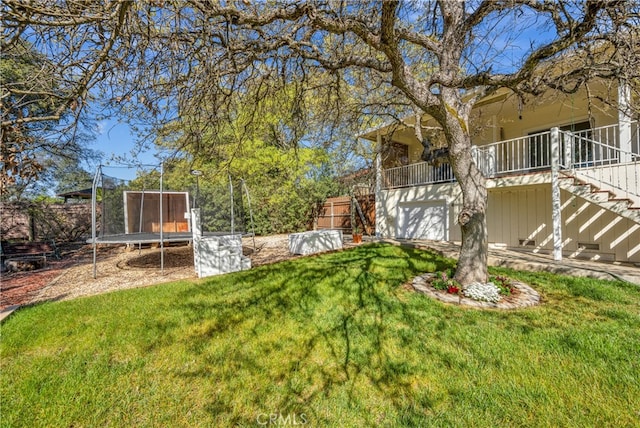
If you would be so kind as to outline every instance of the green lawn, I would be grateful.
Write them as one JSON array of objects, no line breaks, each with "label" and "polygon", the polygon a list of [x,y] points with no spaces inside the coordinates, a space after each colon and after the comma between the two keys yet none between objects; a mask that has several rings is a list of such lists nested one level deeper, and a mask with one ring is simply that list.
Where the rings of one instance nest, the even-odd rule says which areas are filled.
[{"label": "green lawn", "polygon": [[30,307],[19,311],[1,325],[0,425],[5,426],[272,426],[276,425],[333,427],[400,426],[540,426],[637,426],[640,420],[640,289],[629,284],[497,270],[528,283],[540,292],[545,303],[538,307],[514,311],[475,310],[446,305],[403,288],[402,284],[420,272],[439,270],[451,266],[453,262],[424,251],[377,244],[341,252],[295,260],[202,281],[176,283]]}]

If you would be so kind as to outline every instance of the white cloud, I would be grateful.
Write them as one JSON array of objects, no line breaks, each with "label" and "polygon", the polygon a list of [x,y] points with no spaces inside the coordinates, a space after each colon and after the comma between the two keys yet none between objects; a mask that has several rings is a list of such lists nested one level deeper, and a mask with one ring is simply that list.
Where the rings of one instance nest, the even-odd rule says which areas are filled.
[{"label": "white cloud", "polygon": [[108,123],[108,121],[104,120],[103,121],[99,121],[96,126],[96,133],[99,135],[103,135],[107,129]]}]

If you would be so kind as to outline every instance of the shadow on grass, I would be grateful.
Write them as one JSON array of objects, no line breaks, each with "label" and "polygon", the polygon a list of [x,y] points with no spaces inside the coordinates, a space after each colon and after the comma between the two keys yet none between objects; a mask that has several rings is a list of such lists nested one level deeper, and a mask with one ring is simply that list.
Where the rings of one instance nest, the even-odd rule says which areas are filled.
[{"label": "shadow on grass", "polygon": [[[402,285],[420,272],[440,270],[452,266],[453,262],[424,251],[379,244],[277,264],[200,281],[186,281],[33,307],[3,323],[3,368],[0,380],[9,392],[1,397],[5,425],[52,426],[64,425],[256,426],[258,416],[281,415],[281,426],[303,416],[310,426],[475,426],[479,421],[488,426],[532,425],[537,426],[580,425],[633,426],[639,388],[637,383],[640,318],[637,312],[639,291],[620,284],[504,270],[505,274],[535,286],[545,294],[546,304],[520,311],[477,311],[444,304],[417,293],[407,292]],[[572,410],[589,407],[589,414]],[[588,396],[583,393],[585,383],[590,385]]]},{"label": "shadow on grass", "polygon": [[[201,364],[199,370],[177,373],[188,378],[198,377],[226,384],[228,398],[210,402],[209,412],[231,412],[234,378],[245,376],[257,380],[254,391],[243,399],[251,401],[251,408],[282,414],[298,414],[303,411],[315,424],[328,423],[329,414],[321,414],[318,405],[311,404],[337,394],[344,397],[346,408],[367,408],[367,395],[380,395],[394,402],[398,413],[407,413],[404,397],[412,395],[411,376],[417,362],[403,357],[403,347],[420,347],[420,335],[412,331],[421,324],[410,298],[399,286],[419,273],[452,267],[453,262],[424,251],[381,244],[375,244],[339,252],[261,267],[235,275],[231,283],[224,277],[207,280],[183,292],[175,305],[190,334],[172,339],[182,342],[196,358],[209,363]],[[157,322],[149,327],[157,330],[159,337],[166,337],[173,325]],[[371,414],[365,425],[376,424],[382,416]],[[252,424],[255,420],[237,420],[232,422]],[[155,345],[167,344],[163,339]],[[247,393],[235,391],[239,396]]]}]

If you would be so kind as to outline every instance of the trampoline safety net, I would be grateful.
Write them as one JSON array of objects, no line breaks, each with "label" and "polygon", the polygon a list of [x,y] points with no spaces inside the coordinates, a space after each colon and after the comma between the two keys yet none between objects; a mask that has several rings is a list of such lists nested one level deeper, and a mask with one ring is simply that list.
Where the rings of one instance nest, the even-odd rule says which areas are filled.
[{"label": "trampoline safety net", "polygon": [[161,232],[165,241],[191,240],[191,224],[189,212],[193,208],[201,208],[201,227],[203,233],[236,233],[247,234],[252,232],[249,194],[242,180],[234,180],[230,178],[227,185],[215,187],[207,186],[205,191],[199,190],[197,181],[178,190],[171,189],[161,183],[162,173],[157,170],[147,171],[137,171],[133,179],[116,178],[117,171],[109,175],[104,172],[111,167],[100,166],[96,172],[93,191],[95,237],[97,242],[118,243],[159,242]]}]

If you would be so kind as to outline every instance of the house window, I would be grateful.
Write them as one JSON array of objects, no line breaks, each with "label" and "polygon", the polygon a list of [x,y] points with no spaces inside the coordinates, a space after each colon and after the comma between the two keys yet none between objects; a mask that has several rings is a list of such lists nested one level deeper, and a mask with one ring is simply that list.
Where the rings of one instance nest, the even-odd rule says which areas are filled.
[{"label": "house window", "polygon": [[383,152],[383,168],[387,169],[390,168],[407,165],[409,164],[409,151],[408,145],[400,143],[392,143],[386,146]]},{"label": "house window", "polygon": [[590,123],[587,121],[561,127],[560,128],[561,131],[567,131],[577,135],[576,137],[571,139],[573,141],[569,142],[574,146],[572,163],[580,165],[593,162],[594,158],[594,148],[591,142],[592,136]]}]

